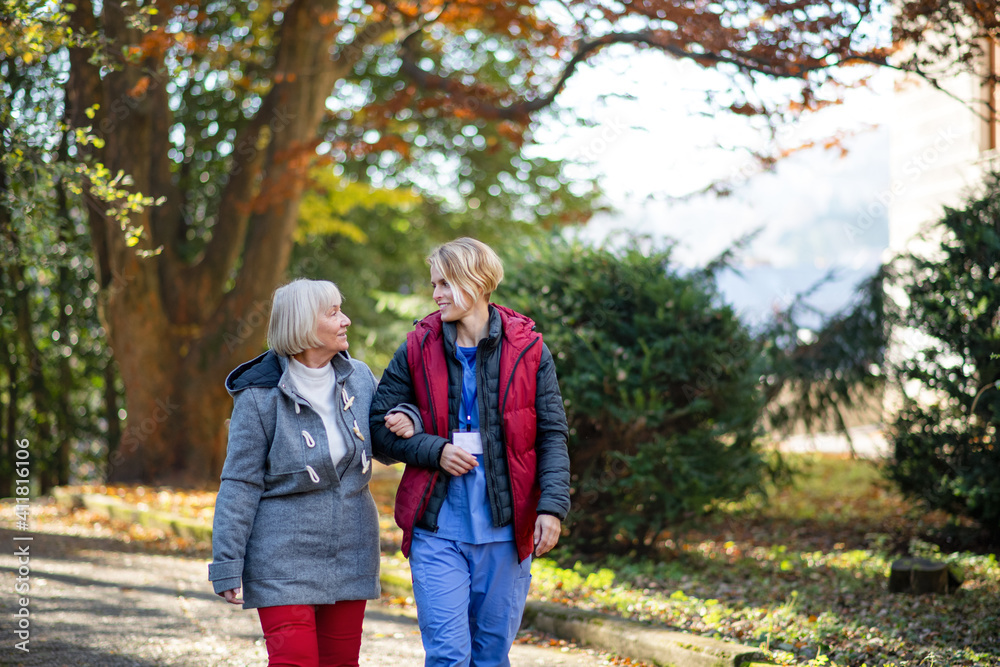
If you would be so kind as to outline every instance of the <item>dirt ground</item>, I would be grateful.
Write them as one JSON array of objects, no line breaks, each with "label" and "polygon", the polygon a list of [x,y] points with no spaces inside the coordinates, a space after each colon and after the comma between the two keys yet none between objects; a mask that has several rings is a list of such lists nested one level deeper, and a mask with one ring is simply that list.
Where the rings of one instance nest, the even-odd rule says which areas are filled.
[{"label": "dirt ground", "polygon": [[[138,667],[172,665],[191,667],[266,665],[267,659],[256,613],[226,604],[213,594],[207,578],[207,560],[181,557],[145,554],[115,540],[24,532],[0,529],[3,554],[0,558],[0,618],[0,664],[55,667]],[[385,599],[368,604],[360,664],[369,667],[418,667],[424,664],[414,608]],[[515,644],[511,654],[512,665],[594,666],[618,663],[617,659],[593,651],[536,641]],[[17,635],[22,596],[28,598],[28,653],[14,646],[25,638]],[[18,573],[22,564],[13,553],[27,545],[29,574]],[[26,594],[17,593],[15,586],[26,583],[31,587]]]}]

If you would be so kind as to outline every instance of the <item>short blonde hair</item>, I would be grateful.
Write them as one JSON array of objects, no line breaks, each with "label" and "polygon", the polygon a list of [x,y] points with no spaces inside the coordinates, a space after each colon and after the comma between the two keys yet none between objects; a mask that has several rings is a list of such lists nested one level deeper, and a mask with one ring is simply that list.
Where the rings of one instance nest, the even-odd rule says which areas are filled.
[{"label": "short blonde hair", "polygon": [[457,305],[464,308],[470,305],[463,302],[466,297],[472,298],[474,302],[483,296],[490,297],[502,280],[504,275],[503,265],[495,251],[487,245],[475,239],[463,237],[444,244],[435,249],[427,259],[428,264],[434,269],[458,291],[454,296]]},{"label": "short blonde hair", "polygon": [[333,282],[321,280],[299,279],[280,287],[274,292],[267,336],[268,345],[276,353],[282,356],[290,357],[312,348],[319,347],[321,343],[316,334],[319,317],[331,307],[341,305],[342,299],[340,291]]}]

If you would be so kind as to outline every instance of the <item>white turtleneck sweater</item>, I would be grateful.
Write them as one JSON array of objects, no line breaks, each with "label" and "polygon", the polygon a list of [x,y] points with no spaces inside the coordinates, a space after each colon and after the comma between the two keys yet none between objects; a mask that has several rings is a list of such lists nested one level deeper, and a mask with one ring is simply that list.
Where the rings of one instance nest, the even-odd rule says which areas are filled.
[{"label": "white turtleneck sweater", "polygon": [[334,390],[336,382],[335,370],[332,364],[328,364],[321,368],[312,368],[304,365],[293,358],[289,358],[289,370],[294,377],[296,389],[310,404],[313,409],[321,416],[326,432],[331,456],[335,466],[346,453],[347,448],[336,422],[336,411],[337,405]]}]

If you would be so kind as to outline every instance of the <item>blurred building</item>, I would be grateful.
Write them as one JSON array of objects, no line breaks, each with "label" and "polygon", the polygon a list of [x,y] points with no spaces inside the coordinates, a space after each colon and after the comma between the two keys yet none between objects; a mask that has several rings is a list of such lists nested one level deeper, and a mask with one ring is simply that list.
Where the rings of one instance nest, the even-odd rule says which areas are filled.
[{"label": "blurred building", "polygon": [[1000,88],[985,75],[1000,72],[1000,46],[992,40],[983,40],[983,56],[977,66],[979,71],[940,79],[940,90],[915,75],[900,75],[895,83],[894,111],[891,123],[890,187],[878,198],[889,213],[889,257],[906,248],[917,250],[910,242],[922,226],[941,218],[943,207],[960,205],[969,193],[980,184],[984,170],[1000,165],[1000,125],[997,114]]},{"label": "blurred building", "polygon": [[[982,53],[975,71],[940,79],[936,87],[921,77],[900,73],[895,83],[890,121],[890,175],[888,187],[877,195],[847,231],[849,237],[860,237],[883,216],[888,215],[889,241],[883,257],[884,262],[906,249],[933,257],[934,232],[927,234],[928,244],[915,238],[921,230],[941,219],[945,207],[959,207],[979,187],[986,171],[1000,168],[1000,91],[995,78],[1000,72],[1000,44],[984,39]],[[889,388],[884,396],[874,397],[873,410],[859,409],[845,416],[856,453],[866,457],[884,455],[889,450],[879,420],[899,407],[901,397]],[[834,432],[808,434],[801,431],[779,445],[786,451],[846,451],[850,445],[842,434]],[[908,355],[930,341],[923,334],[909,330],[897,333],[889,350],[890,356]],[[926,389],[915,385],[905,388],[910,397],[926,400],[933,399]],[[899,299],[899,293],[888,286],[889,295]]]},{"label": "blurred building", "polygon": [[[890,142],[890,186],[880,199],[888,208],[889,238],[886,259],[906,250],[932,258],[941,238],[932,230],[927,231],[923,240],[917,237],[920,232],[943,217],[945,207],[959,207],[978,190],[986,171],[1000,167],[1000,91],[995,78],[1000,71],[1000,44],[983,37],[981,54],[975,65],[975,71],[938,78],[936,86],[916,75],[900,74],[896,80]],[[936,342],[924,334],[909,329],[896,333],[889,349],[889,357],[904,358]],[[933,391],[912,381],[904,390],[909,397],[928,402],[937,399]],[[890,414],[900,405],[901,397],[891,389],[886,392],[884,407]],[[901,295],[888,285],[887,294],[901,302]]]}]

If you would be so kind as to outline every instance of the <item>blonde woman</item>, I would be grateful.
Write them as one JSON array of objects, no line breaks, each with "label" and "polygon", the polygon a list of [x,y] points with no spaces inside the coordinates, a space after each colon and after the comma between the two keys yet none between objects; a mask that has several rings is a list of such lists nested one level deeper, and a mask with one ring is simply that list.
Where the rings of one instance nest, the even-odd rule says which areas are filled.
[{"label": "blonde woman", "polygon": [[[377,383],[368,366],[349,357],[347,331],[352,322],[342,309],[341,293],[331,281],[297,280],[275,291],[268,331],[269,351],[235,369],[225,382],[234,399],[228,445],[214,516],[213,559],[208,572],[216,593],[231,603],[258,610],[271,665],[358,665],[365,601],[379,597],[379,527],[376,507],[369,490],[373,452],[368,428],[370,403]],[[406,415],[394,415],[394,433],[404,438],[414,434],[414,425]]]},{"label": "blonde woman", "polygon": [[[508,653],[520,623],[530,581],[531,556],[544,554],[556,545],[569,504],[569,460],[567,450],[567,425],[552,356],[529,318],[489,301],[503,276],[503,266],[493,250],[475,239],[461,238],[439,247],[427,258],[437,311],[420,321],[394,356],[382,378],[370,411],[375,452],[407,464],[396,496],[395,517],[404,534],[402,549],[410,560],[414,592],[427,665],[509,665]],[[404,416],[388,413],[400,403],[416,403],[425,431],[406,441],[395,434]]]}]

